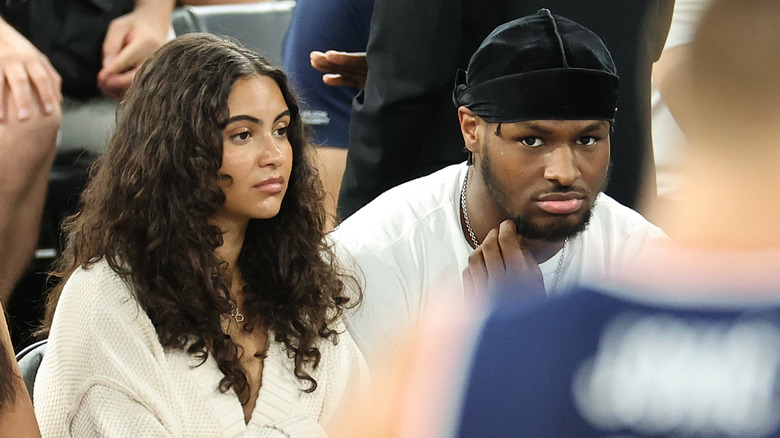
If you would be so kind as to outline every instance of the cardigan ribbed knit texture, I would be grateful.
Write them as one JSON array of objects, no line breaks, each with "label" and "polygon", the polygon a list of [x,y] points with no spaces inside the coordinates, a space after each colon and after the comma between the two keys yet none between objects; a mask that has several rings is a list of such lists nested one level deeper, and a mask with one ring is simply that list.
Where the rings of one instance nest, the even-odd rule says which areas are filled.
[{"label": "cardigan ribbed knit texture", "polygon": [[211,356],[200,366],[197,359],[180,350],[163,348],[151,322],[134,297],[129,287],[103,260],[87,269],[78,269],[67,281],[58,304],[46,353],[35,384],[35,411],[44,437],[85,436],[140,437],[320,437],[337,414],[348,393],[366,387],[369,379],[364,359],[350,336],[341,323],[335,328],[341,332],[337,345],[323,339],[319,346],[322,356],[319,366],[311,374],[319,384],[313,393],[302,392],[308,385],[293,375],[294,364],[281,344],[269,337],[268,355],[264,361],[262,383],[251,419],[246,425],[242,406],[232,389],[223,394],[217,389],[222,375]]}]

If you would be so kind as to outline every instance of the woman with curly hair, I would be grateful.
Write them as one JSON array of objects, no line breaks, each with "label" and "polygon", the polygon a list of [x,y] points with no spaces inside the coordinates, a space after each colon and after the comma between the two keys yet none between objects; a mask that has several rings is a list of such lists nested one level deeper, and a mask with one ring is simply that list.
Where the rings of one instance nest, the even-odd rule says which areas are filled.
[{"label": "woman with curly hair", "polygon": [[366,363],[342,323],[343,308],[354,303],[343,294],[345,277],[339,274],[332,251],[323,238],[326,219],[322,201],[323,189],[312,163],[299,110],[283,72],[252,51],[215,36],[189,33],[166,44],[144,64],[119,107],[116,131],[105,154],[97,161],[77,213],[66,221],[67,244],[56,273],[62,280],[49,297],[44,331],[49,331],[49,344],[35,386],[35,406],[43,436],[323,436],[352,384],[368,382]]}]

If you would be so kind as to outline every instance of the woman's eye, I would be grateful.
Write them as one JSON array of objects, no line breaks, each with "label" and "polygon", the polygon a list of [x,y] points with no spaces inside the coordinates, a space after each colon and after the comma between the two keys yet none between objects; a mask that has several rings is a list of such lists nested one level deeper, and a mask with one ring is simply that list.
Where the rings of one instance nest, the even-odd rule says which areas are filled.
[{"label": "woman's eye", "polygon": [[529,147],[537,147],[542,145],[542,141],[540,138],[534,137],[527,137],[522,139],[521,138],[520,142]]},{"label": "woman's eye", "polygon": [[248,131],[243,131],[241,132],[236,134],[232,136],[232,138],[240,141],[244,141],[248,140],[251,136],[251,133]]},{"label": "woman's eye", "polygon": [[595,145],[598,141],[599,140],[597,137],[589,136],[583,136],[578,139],[578,143],[587,146]]},{"label": "woman's eye", "polygon": [[287,135],[288,127],[284,126],[286,127],[279,128],[274,131],[274,134],[278,136],[285,136]]}]

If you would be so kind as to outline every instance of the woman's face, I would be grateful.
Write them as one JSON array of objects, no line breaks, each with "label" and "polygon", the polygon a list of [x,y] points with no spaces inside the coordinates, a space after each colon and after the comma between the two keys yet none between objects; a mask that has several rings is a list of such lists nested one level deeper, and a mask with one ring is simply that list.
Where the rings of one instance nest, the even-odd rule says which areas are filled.
[{"label": "woman's face", "polygon": [[238,79],[234,84],[228,99],[229,118],[222,132],[223,153],[219,184],[227,199],[216,215],[219,219],[245,224],[250,218],[267,219],[277,215],[289,184],[293,157],[292,147],[287,137],[287,130],[291,120],[288,108],[278,85],[274,80],[267,76],[253,75]]}]

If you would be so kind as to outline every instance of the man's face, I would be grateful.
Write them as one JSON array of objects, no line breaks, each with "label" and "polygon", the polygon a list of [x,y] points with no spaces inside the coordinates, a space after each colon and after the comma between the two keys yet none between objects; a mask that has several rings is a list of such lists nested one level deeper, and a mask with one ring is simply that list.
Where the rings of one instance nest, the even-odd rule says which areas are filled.
[{"label": "man's face", "polygon": [[502,124],[497,132],[498,125],[479,119],[478,123],[483,124],[482,146],[475,156],[477,166],[485,183],[486,195],[491,198],[496,208],[516,223],[519,234],[531,239],[550,241],[561,241],[584,230],[590,218],[597,194],[601,191],[606,182],[610,157],[610,126],[608,122],[595,120],[539,120]]}]

